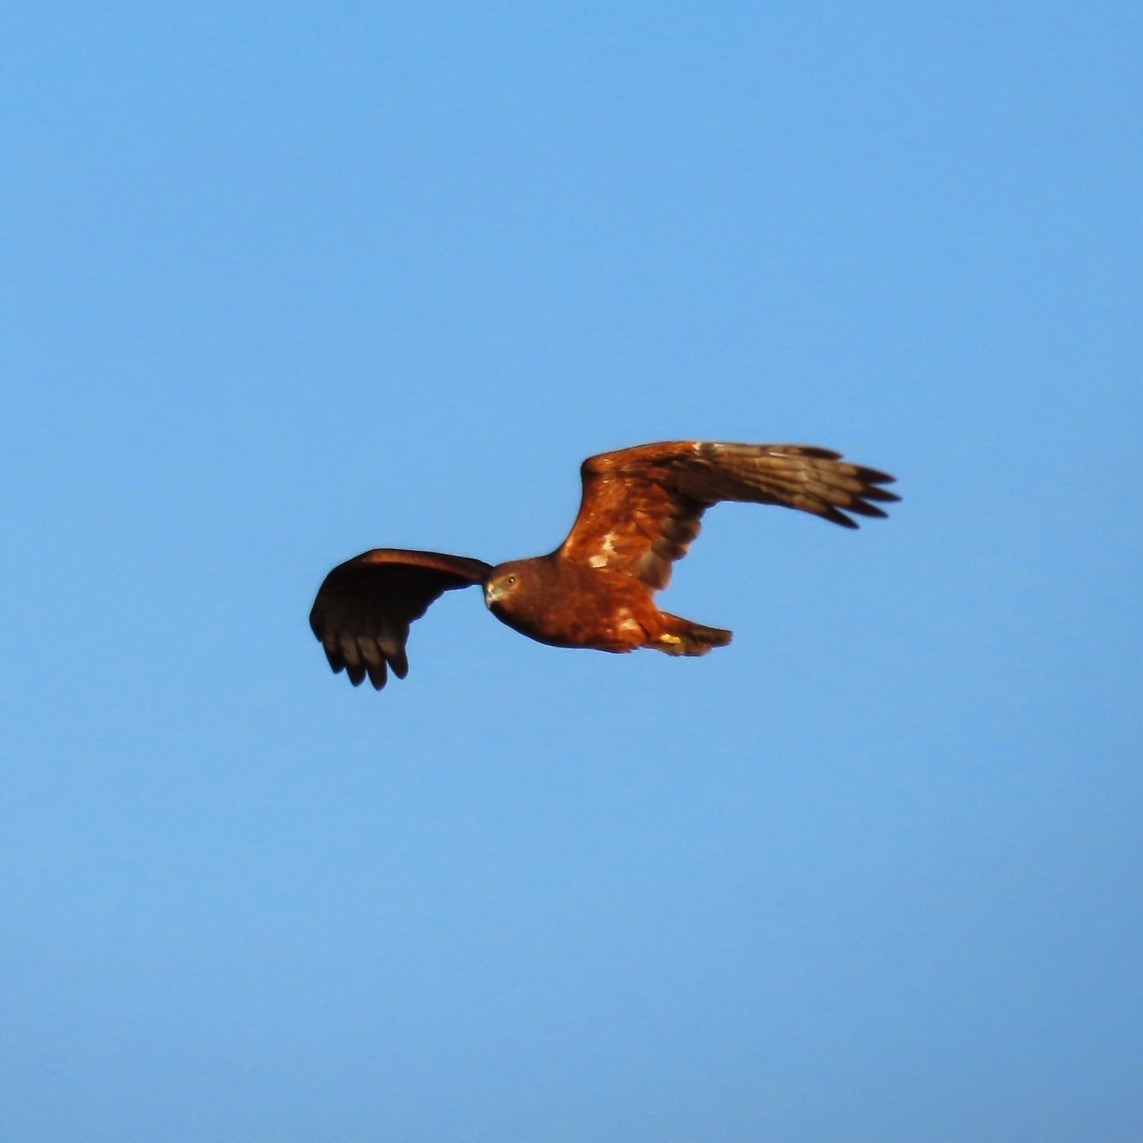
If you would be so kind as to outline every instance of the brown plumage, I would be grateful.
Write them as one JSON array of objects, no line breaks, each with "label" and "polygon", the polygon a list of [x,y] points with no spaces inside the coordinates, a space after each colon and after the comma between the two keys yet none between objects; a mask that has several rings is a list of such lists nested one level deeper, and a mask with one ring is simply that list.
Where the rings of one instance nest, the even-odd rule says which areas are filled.
[{"label": "brown plumage", "polygon": [[345,670],[355,686],[367,677],[378,691],[386,684],[388,668],[403,679],[409,670],[405,650],[410,625],[445,591],[481,583],[488,608],[504,623],[544,644],[619,652],[649,647],[674,655],[701,655],[730,642],[731,632],[694,623],[658,610],[652,595],[669,584],[672,562],[683,557],[699,531],[702,512],[719,501],[755,502],[799,509],[852,529],[858,525],[847,513],[869,517],[886,516],[879,505],[899,498],[882,486],[895,480],[883,472],[845,462],[836,452],[809,446],[666,441],[593,456],[582,464],[583,497],[577,519],[564,543],[549,555],[491,566],[477,559],[413,550],[375,549],[335,567],[322,582],[309,619],[335,673]]}]

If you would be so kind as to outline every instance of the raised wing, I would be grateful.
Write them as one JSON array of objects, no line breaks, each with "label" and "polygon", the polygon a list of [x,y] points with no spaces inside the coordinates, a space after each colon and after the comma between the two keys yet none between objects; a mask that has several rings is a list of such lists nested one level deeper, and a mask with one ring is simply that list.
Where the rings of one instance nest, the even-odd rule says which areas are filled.
[{"label": "raised wing", "polygon": [[756,502],[800,509],[849,528],[859,526],[845,513],[882,518],[886,513],[873,502],[892,502],[900,498],[881,486],[895,481],[891,475],[843,461],[838,453],[814,446],[685,442],[668,442],[641,446],[591,457],[582,465],[583,496],[578,517],[558,554],[567,560],[599,568],[615,568],[638,579],[655,591],[669,583],[672,562],[683,557],[700,530],[700,519],[705,509],[720,501]]},{"label": "raised wing", "polygon": [[407,676],[408,664],[405,649],[411,622],[419,618],[443,592],[483,582],[492,566],[475,559],[437,553],[395,549],[373,549],[334,568],[322,583],[310,615],[310,627],[323,646],[333,672],[345,670],[355,687],[368,678],[375,689],[382,690],[387,680],[387,666],[400,678]]}]

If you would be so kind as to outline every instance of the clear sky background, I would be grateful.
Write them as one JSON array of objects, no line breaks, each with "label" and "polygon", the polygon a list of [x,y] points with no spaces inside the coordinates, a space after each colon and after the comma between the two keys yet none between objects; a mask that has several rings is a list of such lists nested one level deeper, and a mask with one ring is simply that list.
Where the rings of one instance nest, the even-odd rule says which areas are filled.
[{"label": "clear sky background", "polygon": [[[0,685],[0,1136],[7,1140],[340,1143],[1089,1140],[1143,1139],[1143,625],[1138,437],[1143,423],[1143,7],[1131,2],[791,3],[82,3],[9,4],[0,18],[0,187],[4,652]],[[629,444],[676,438],[818,443],[899,475],[903,503],[856,534],[771,507],[716,507],[663,605],[737,636],[704,660],[559,651],[528,642],[488,616],[477,591],[450,593],[412,628],[410,677],[377,694],[332,675],[306,623],[314,591],[330,566],[372,546],[427,547],[497,561],[551,550],[574,518],[583,457]]]}]

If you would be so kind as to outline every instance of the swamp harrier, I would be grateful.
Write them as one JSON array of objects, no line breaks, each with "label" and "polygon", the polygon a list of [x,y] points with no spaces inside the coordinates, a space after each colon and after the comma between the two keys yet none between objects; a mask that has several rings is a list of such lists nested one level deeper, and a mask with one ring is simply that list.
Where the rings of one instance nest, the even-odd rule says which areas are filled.
[{"label": "swamp harrier", "polygon": [[846,513],[882,518],[886,513],[876,504],[899,499],[882,486],[895,479],[882,472],[843,461],[838,453],[811,446],[687,442],[649,444],[594,456],[582,463],[582,504],[570,534],[552,554],[492,566],[477,559],[415,550],[373,549],[334,568],[320,586],[309,620],[334,672],[345,671],[355,687],[368,677],[375,690],[385,685],[389,668],[401,679],[407,675],[406,644],[410,627],[443,592],[480,583],[488,607],[498,619],[530,638],[552,646],[589,648],[616,653],[647,647],[675,655],[697,656],[730,642],[732,632],[695,623],[658,610],[652,594],[668,585],[672,562],[683,557],[698,533],[703,512],[719,501],[755,502],[799,509],[852,529],[858,526]]}]

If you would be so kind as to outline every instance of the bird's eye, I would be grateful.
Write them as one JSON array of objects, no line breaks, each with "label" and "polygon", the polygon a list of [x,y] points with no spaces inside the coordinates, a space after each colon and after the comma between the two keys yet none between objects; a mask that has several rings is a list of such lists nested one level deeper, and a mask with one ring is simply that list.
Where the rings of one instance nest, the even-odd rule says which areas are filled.
[{"label": "bird's eye", "polygon": [[517,581],[517,577],[513,574],[506,577],[503,584],[507,587],[514,587]]}]

